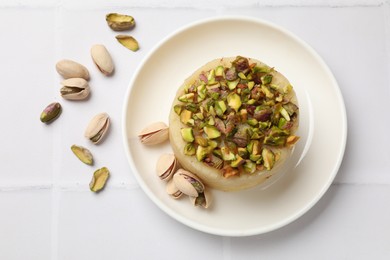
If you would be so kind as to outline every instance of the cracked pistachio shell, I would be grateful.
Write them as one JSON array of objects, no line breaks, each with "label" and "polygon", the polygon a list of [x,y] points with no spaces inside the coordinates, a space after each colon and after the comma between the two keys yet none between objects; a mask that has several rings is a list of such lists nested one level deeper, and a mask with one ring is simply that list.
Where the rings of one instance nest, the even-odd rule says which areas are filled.
[{"label": "cracked pistachio shell", "polygon": [[156,165],[156,172],[160,179],[166,181],[170,180],[175,172],[177,168],[178,163],[176,157],[172,154],[162,154],[159,158]]},{"label": "cracked pistachio shell", "polygon": [[175,185],[180,191],[189,196],[194,197],[198,197],[199,195],[200,194],[204,192],[204,186],[200,179],[195,175],[190,172],[183,169],[180,169],[174,174],[173,179]]},{"label": "cracked pistachio shell", "polygon": [[89,123],[86,129],[84,134],[86,138],[90,139],[94,144],[97,144],[101,142],[106,134],[108,130],[110,125],[110,121],[109,117],[107,113],[101,113],[94,116]]},{"label": "cracked pistachio shell", "polygon": [[57,72],[65,79],[72,78],[84,78],[85,80],[89,80],[89,72],[86,67],[76,62],[71,60],[64,59],[58,62],[57,61],[56,68]]},{"label": "cracked pistachio shell", "polygon": [[90,88],[88,83],[85,79],[81,78],[70,78],[60,82],[63,86],[60,90],[61,95],[64,99],[73,100],[81,100],[85,99],[89,96],[90,92]]},{"label": "cracked pistachio shell", "polygon": [[167,183],[166,188],[166,192],[175,199],[181,198],[180,197],[184,194],[176,187],[174,182],[173,179],[170,179]]},{"label": "cracked pistachio shell", "polygon": [[135,21],[133,17],[129,15],[120,14],[116,13],[110,13],[106,15],[106,21],[108,25],[112,30],[117,31],[121,31],[130,29],[134,27],[135,25]]},{"label": "cracked pistachio shell", "polygon": [[111,56],[108,51],[104,46],[100,44],[96,44],[91,47],[91,56],[94,62],[97,67],[104,75],[108,76],[112,74],[114,70],[114,64],[112,60]]},{"label": "cracked pistachio shell", "polygon": [[98,192],[104,188],[108,178],[110,174],[108,168],[107,170],[106,166],[95,171],[93,175],[92,179],[89,185],[90,186],[90,190],[94,192]]},{"label": "cracked pistachio shell", "polygon": [[209,208],[212,203],[212,197],[210,191],[207,189],[205,189],[203,193],[199,194],[199,196],[197,197],[189,197],[191,202],[194,206],[201,206],[206,209]]},{"label": "cracked pistachio shell", "polygon": [[62,110],[60,103],[56,102],[54,102],[50,104],[41,112],[40,118],[41,122],[45,123],[49,123],[53,121],[58,118]]},{"label": "cracked pistachio shell", "polygon": [[128,35],[117,35],[116,38],[118,41],[120,43],[125,47],[135,52],[136,51],[139,49],[139,45],[137,40],[133,37]]},{"label": "cracked pistachio shell", "polygon": [[93,156],[91,152],[88,149],[81,146],[76,145],[72,145],[71,148],[72,151],[76,156],[79,160],[88,165],[92,165],[93,163]]},{"label": "cracked pistachio shell", "polygon": [[168,136],[169,130],[169,128],[165,123],[161,122],[157,122],[148,126],[141,131],[138,135],[139,138],[141,142],[142,143],[146,145],[155,145],[163,142],[167,140],[168,140],[169,134]]}]

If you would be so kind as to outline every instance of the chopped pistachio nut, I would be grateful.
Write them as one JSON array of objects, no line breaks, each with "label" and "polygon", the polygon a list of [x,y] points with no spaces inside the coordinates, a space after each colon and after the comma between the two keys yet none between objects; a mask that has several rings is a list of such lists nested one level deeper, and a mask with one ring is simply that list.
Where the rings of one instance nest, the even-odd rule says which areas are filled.
[{"label": "chopped pistachio nut", "polygon": [[183,124],[187,124],[192,117],[192,112],[188,110],[185,109],[181,111],[180,115],[180,119]]},{"label": "chopped pistachio nut", "polygon": [[193,129],[191,128],[182,128],[181,131],[181,133],[183,140],[190,143],[194,141],[195,139],[194,140]]},{"label": "chopped pistachio nut", "polygon": [[184,148],[184,154],[189,156],[194,155],[195,155],[196,151],[196,149],[193,143],[187,143]]},{"label": "chopped pistachio nut", "polygon": [[289,101],[289,94],[292,90],[292,86],[288,85],[282,88],[278,86],[273,74],[274,69],[266,66],[260,65],[242,57],[238,57],[229,65],[225,66],[219,65],[207,71],[202,72],[198,79],[186,85],[184,92],[178,99],[179,103],[174,106],[174,111],[179,117],[184,126],[181,130],[181,135],[186,144],[184,148],[184,155],[195,156],[197,160],[217,169],[221,169],[222,175],[228,177],[243,174],[252,174],[259,170],[271,170],[280,156],[276,148],[294,145],[299,140],[298,136],[293,135],[292,129],[297,120],[299,109],[295,104]]},{"label": "chopped pistachio nut", "polygon": [[214,126],[205,126],[203,129],[206,134],[208,138],[209,139],[213,139],[217,138],[221,136],[221,132]]}]

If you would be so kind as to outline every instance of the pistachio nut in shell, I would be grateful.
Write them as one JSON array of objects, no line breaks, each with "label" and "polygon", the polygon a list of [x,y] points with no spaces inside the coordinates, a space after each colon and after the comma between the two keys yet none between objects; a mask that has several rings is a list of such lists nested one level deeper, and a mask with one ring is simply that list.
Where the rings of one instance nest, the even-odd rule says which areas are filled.
[{"label": "pistachio nut in shell", "polygon": [[112,74],[114,70],[114,64],[110,54],[104,45],[98,44],[91,46],[91,56],[94,62],[97,67],[104,75],[108,76]]},{"label": "pistachio nut in shell", "polygon": [[167,140],[168,140],[169,134],[169,128],[165,123],[161,122],[157,122],[148,126],[141,131],[138,135],[139,138],[141,142],[142,143],[146,145],[155,145],[163,142]]},{"label": "pistachio nut in shell", "polygon": [[194,197],[198,197],[199,195],[200,194],[204,192],[204,186],[200,179],[195,175],[190,172],[183,169],[180,169],[174,174],[173,179],[175,185],[180,191],[189,196]]},{"label": "pistachio nut in shell", "polygon": [[94,144],[97,144],[101,142],[108,131],[110,125],[110,121],[109,117],[107,113],[99,113],[92,118],[87,127],[84,134],[86,138],[90,139]]},{"label": "pistachio nut in shell", "polygon": [[135,21],[133,17],[129,15],[120,14],[116,13],[110,13],[106,15],[106,21],[108,25],[112,30],[117,31],[121,31],[130,29],[134,27],[135,25]]},{"label": "pistachio nut in shell", "polygon": [[89,185],[90,186],[90,190],[94,192],[98,192],[104,188],[108,178],[110,174],[108,169],[106,167],[102,167],[94,172],[92,179]]},{"label": "pistachio nut in shell", "polygon": [[201,206],[206,209],[210,207],[212,203],[212,199],[211,192],[207,189],[205,189],[203,193],[200,193],[198,197],[189,197],[191,202],[194,206]]},{"label": "pistachio nut in shell", "polygon": [[175,199],[181,198],[180,197],[184,194],[176,187],[174,182],[173,179],[170,179],[167,183],[166,187],[166,191],[169,195]]},{"label": "pistachio nut in shell", "polygon": [[61,86],[62,84],[63,86],[60,90],[61,95],[64,99],[73,100],[81,100],[85,99],[89,96],[90,92],[90,88],[88,83],[85,79],[81,78],[70,78],[61,82]]},{"label": "pistachio nut in shell", "polygon": [[49,123],[53,121],[58,118],[62,110],[60,103],[56,102],[54,102],[50,104],[41,112],[40,119],[40,121],[44,123]]},{"label": "pistachio nut in shell", "polygon": [[135,51],[139,50],[139,46],[138,42],[134,37],[127,35],[117,35],[116,38],[118,41],[120,43],[125,47],[130,50],[135,52]]},{"label": "pistachio nut in shell", "polygon": [[79,63],[78,63],[72,60],[64,59],[57,62],[56,67],[57,72],[65,79],[72,78],[84,78],[85,80],[89,80],[89,72],[87,68]]},{"label": "pistachio nut in shell", "polygon": [[156,165],[156,172],[160,179],[166,181],[170,180],[175,172],[177,168],[178,162],[174,154],[162,154],[159,158]]},{"label": "pistachio nut in shell", "polygon": [[71,148],[72,151],[76,156],[79,160],[88,165],[92,165],[93,163],[93,156],[91,152],[86,148],[81,146],[76,145],[72,145]]}]

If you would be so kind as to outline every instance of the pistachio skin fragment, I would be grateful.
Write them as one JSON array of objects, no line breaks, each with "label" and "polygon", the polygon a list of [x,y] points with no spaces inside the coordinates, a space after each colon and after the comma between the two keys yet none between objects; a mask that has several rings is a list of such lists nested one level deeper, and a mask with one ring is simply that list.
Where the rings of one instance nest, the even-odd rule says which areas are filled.
[{"label": "pistachio skin fragment", "polygon": [[117,35],[116,38],[120,44],[121,44],[128,49],[135,52],[139,50],[139,46],[138,42],[134,37],[127,35]]},{"label": "pistachio skin fragment", "polygon": [[61,105],[57,102],[52,102],[54,103],[49,104],[42,112],[40,116],[40,121],[44,123],[50,123],[57,119],[61,113],[62,109]]},{"label": "pistachio skin fragment", "polygon": [[117,31],[122,31],[132,29],[135,25],[135,20],[132,16],[128,15],[121,14],[117,13],[110,13],[106,15],[106,21],[108,25],[112,30]]},{"label": "pistachio skin fragment", "polygon": [[102,167],[94,172],[92,179],[89,185],[91,191],[96,192],[98,192],[102,190],[105,186],[110,174],[109,170],[105,167]]},{"label": "pistachio skin fragment", "polygon": [[57,62],[56,67],[57,72],[65,79],[72,78],[83,78],[88,81],[90,77],[88,69],[84,66],[72,60],[64,59]]},{"label": "pistachio skin fragment", "polygon": [[72,151],[76,156],[79,160],[88,165],[93,165],[93,156],[91,152],[86,148],[81,146],[76,145],[72,145],[71,148]]}]

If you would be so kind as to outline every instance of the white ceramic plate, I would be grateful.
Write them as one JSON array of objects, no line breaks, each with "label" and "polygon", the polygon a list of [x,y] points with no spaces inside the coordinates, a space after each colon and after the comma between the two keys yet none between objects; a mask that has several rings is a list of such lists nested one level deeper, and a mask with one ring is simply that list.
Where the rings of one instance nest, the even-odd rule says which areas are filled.
[{"label": "white ceramic plate", "polygon": [[[347,128],[345,106],[336,81],[328,67],[312,48],[292,34],[284,29],[265,21],[242,17],[223,17],[196,22],[177,31],[158,44],[146,57],[136,71],[125,97],[123,116],[123,133],[125,150],[133,172],[142,188],[152,201],[170,216],[190,227],[212,234],[231,236],[245,236],[259,234],[274,230],[292,222],[309,210],[323,195],[332,183],[341,163],[346,143]],[[187,199],[174,200],[165,193],[165,184],[155,175],[155,164],[161,153],[172,152],[169,143],[151,147],[141,145],[137,137],[140,130],[149,124],[158,121],[167,122],[171,103],[180,84],[199,67],[216,58],[240,55],[258,59],[275,68],[287,77],[295,88],[300,106],[300,128],[298,133],[302,138],[297,145],[287,173],[267,188],[259,187],[244,191],[229,193],[213,190],[214,204],[209,210],[192,206]]]}]

